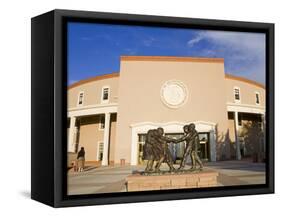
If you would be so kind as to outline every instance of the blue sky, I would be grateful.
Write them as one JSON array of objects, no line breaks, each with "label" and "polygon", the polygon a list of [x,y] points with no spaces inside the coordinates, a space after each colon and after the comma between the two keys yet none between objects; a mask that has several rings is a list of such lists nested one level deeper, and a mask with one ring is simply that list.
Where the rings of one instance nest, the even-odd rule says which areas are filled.
[{"label": "blue sky", "polygon": [[247,33],[219,31],[168,28],[160,27],[131,26],[125,25],[97,24],[87,23],[68,23],[68,85],[83,79],[95,76],[119,71],[120,56],[124,55],[173,56],[214,57],[225,58],[225,69],[226,73],[245,77],[263,84],[265,83],[265,34],[259,33]]}]

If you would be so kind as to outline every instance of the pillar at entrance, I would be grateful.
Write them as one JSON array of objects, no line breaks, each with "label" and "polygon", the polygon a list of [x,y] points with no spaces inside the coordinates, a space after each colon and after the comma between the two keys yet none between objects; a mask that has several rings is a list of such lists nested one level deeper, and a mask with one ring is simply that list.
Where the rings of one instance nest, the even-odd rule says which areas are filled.
[{"label": "pillar at entrance", "polygon": [[236,158],[237,160],[241,160],[240,144],[238,133],[238,113],[236,110],[234,113],[235,130],[235,134],[236,148]]},{"label": "pillar at entrance", "polygon": [[104,146],[103,151],[102,166],[107,166],[108,164],[109,147],[109,141],[110,125],[110,113],[105,113],[105,119],[104,136]]},{"label": "pillar at entrance", "polygon": [[75,129],[76,117],[71,117],[70,120],[70,126],[68,134],[68,152],[75,152],[75,143],[74,145],[75,141],[74,142]]}]

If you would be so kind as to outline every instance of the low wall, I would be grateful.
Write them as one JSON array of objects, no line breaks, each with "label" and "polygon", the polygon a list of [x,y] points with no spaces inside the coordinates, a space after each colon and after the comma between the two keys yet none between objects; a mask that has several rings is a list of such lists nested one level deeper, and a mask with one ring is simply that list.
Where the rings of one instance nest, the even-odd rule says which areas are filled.
[{"label": "low wall", "polygon": [[152,175],[145,175],[137,174],[129,175],[126,179],[127,191],[145,191],[154,190],[171,189],[192,188],[209,187],[213,187],[218,185],[217,180],[218,172],[214,171],[201,171],[199,172],[191,172],[179,174]]}]

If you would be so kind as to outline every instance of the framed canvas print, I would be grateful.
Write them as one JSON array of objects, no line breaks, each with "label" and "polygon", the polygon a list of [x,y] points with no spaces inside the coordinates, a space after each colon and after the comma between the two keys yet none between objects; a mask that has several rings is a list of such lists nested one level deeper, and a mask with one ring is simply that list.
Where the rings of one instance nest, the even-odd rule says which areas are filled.
[{"label": "framed canvas print", "polygon": [[274,24],[264,23],[195,19],[61,10],[55,10],[32,19],[32,198],[49,205],[56,207],[136,202],[274,193]]}]

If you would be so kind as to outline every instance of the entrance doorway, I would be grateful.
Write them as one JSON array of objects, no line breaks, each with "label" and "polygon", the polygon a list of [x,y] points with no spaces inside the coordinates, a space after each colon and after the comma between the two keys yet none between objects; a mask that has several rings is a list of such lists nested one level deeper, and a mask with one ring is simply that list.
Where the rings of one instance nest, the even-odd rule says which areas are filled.
[{"label": "entrance doorway", "polygon": [[[210,149],[209,136],[210,138],[209,132],[200,132],[198,133],[199,135],[200,145],[198,148],[198,154],[202,161],[210,161]],[[174,160],[174,164],[180,164],[181,161],[183,157],[185,149],[185,143],[184,141],[176,144],[172,143],[169,143],[169,148]],[[165,135],[170,138],[177,139],[181,138],[184,134],[182,133],[169,133]],[[188,157],[187,162],[190,162],[190,158],[189,159]]]},{"label": "entrance doorway", "polygon": [[[131,125],[131,165],[139,165],[142,161],[143,150],[143,146],[145,142],[146,134],[150,129],[157,129],[157,127],[163,127],[166,136],[178,137],[183,135],[183,126],[189,124],[189,122],[174,122],[162,123],[145,122],[137,123]],[[205,146],[207,146],[207,151],[204,151],[203,157],[207,158],[210,161],[216,161],[216,124],[211,122],[196,121],[192,123],[196,124],[196,130],[200,133],[207,133],[208,136],[204,135],[206,141],[204,141]],[[170,147],[172,152],[173,151],[177,153],[173,155],[176,159],[181,155],[181,151],[185,145],[178,145],[178,147]],[[203,148],[202,151],[203,153]]]},{"label": "entrance doorway", "polygon": [[209,138],[210,136],[208,132],[204,133],[204,132],[200,133],[199,134],[200,146],[198,150],[198,154],[202,161],[210,161],[210,144],[209,140],[210,140]]},{"label": "entrance doorway", "polygon": [[[180,163],[180,161],[182,158],[184,154],[185,144],[185,142],[182,142],[178,143],[169,143],[168,146],[173,158],[175,164],[176,163]],[[143,147],[145,143],[146,138],[146,134],[138,134],[138,163],[139,165],[143,165],[144,164],[143,157]],[[182,137],[183,135],[183,133],[167,133],[169,134],[165,134],[165,136],[170,137],[168,138],[178,139]]]},{"label": "entrance doorway", "polygon": [[143,165],[144,164],[143,155],[143,147],[145,143],[146,138],[146,134],[138,134],[138,163],[139,165]]},{"label": "entrance doorway", "polygon": [[[182,158],[183,158],[185,147],[185,142],[181,142],[177,143],[169,143],[169,149],[172,155],[174,164],[180,164]],[[169,138],[178,139],[182,137],[183,137],[184,134],[182,133],[168,133],[164,135],[168,137]]]},{"label": "entrance doorway", "polygon": [[[198,154],[200,158],[204,161],[210,161],[210,152],[209,133],[207,132],[203,132],[199,134],[200,145],[198,149]],[[184,142],[174,143],[168,143],[168,146],[170,151],[172,155],[174,164],[180,164],[181,161],[183,157],[185,149],[185,142],[183,141]],[[143,147],[145,143],[146,138],[146,134],[138,134],[138,162],[139,166],[144,164],[143,157]],[[177,139],[181,138],[185,134],[181,133],[168,133],[164,135],[169,138]],[[187,162],[191,162],[189,158]]]}]

